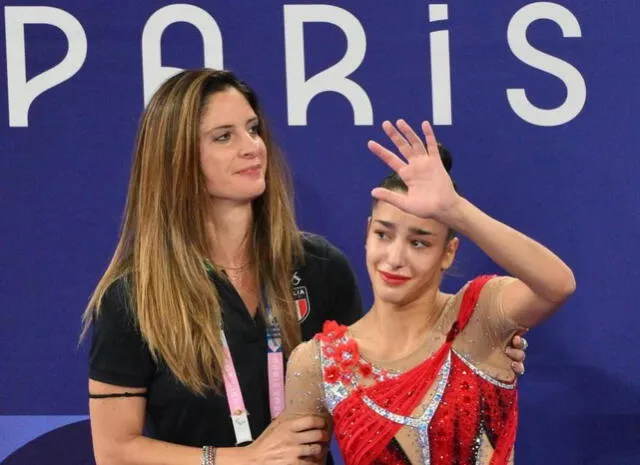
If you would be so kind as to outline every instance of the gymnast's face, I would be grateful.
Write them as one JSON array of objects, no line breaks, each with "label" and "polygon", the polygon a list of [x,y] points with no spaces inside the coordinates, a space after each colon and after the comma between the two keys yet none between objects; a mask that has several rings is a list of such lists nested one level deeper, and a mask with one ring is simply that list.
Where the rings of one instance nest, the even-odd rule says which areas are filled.
[{"label": "gymnast's face", "polygon": [[366,263],[376,300],[381,300],[399,306],[407,305],[415,301],[435,286],[439,286],[443,271],[449,268],[453,261],[459,242],[457,238],[448,239],[448,227],[432,219],[424,219],[408,214],[386,202],[379,201],[373,209],[368,225],[366,247]]},{"label": "gymnast's face", "polygon": [[260,124],[258,116],[244,96],[235,88],[231,87],[227,89],[213,94],[207,98],[200,123],[200,163],[206,182],[207,189],[212,198],[242,202],[250,201],[261,195],[265,189],[265,177],[267,165],[267,150],[260,133]]}]

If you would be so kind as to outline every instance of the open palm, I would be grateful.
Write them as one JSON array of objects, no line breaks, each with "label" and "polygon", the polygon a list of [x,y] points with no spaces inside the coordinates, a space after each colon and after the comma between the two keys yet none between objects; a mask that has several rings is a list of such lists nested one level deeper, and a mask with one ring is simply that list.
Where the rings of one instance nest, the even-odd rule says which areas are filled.
[{"label": "open palm", "polygon": [[398,120],[395,126],[387,120],[382,125],[384,131],[394,144],[404,159],[376,142],[369,141],[368,148],[398,174],[408,187],[408,192],[404,194],[381,188],[373,189],[372,194],[376,199],[387,202],[408,213],[420,217],[438,219],[453,206],[460,196],[455,192],[451,179],[443,165],[440,157],[436,139],[430,124],[426,121],[422,123],[422,129],[427,146],[404,120]]}]

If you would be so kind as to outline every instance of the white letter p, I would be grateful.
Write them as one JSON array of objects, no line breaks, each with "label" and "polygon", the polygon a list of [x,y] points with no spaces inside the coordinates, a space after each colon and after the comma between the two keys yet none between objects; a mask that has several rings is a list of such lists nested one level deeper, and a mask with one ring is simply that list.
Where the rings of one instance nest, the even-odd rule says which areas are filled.
[{"label": "white letter p", "polygon": [[[58,8],[42,6],[26,7],[18,7],[6,6],[5,11],[5,23],[8,89],[9,121],[9,127],[27,127],[29,108],[32,103],[39,95],[72,77],[82,66],[85,60],[87,52],[87,39],[83,28],[76,18],[67,12]],[[65,34],[68,42],[67,54],[62,61],[27,81],[26,74],[26,53],[24,28],[25,24],[45,24],[55,26]]]}]

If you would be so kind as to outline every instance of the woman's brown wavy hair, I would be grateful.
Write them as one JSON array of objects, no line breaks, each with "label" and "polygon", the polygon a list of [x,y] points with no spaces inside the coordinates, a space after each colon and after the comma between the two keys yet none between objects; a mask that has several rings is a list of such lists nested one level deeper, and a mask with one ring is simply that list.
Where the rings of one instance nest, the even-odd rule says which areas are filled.
[{"label": "woman's brown wavy hair", "polygon": [[[83,316],[83,337],[99,313],[103,297],[108,288],[121,277],[126,282],[134,319],[155,360],[164,363],[179,381],[196,393],[202,394],[208,389],[220,390],[224,357],[220,333],[222,322],[220,298],[203,265],[208,256],[208,242],[205,230],[205,216],[209,197],[200,164],[198,130],[204,107],[212,94],[234,87],[243,94],[259,118],[261,135],[267,148],[266,188],[264,193],[253,201],[252,260],[256,265],[257,282],[261,284],[281,327],[285,352],[291,351],[300,341],[300,329],[291,292],[292,273],[303,258],[301,235],[296,225],[292,203],[291,179],[286,163],[272,140],[255,93],[230,71],[202,69],[184,71],[166,81],[154,95],[143,113],[137,135],[132,169],[120,238],[109,266],[97,285]],[[222,274],[214,268],[213,273]]]}]

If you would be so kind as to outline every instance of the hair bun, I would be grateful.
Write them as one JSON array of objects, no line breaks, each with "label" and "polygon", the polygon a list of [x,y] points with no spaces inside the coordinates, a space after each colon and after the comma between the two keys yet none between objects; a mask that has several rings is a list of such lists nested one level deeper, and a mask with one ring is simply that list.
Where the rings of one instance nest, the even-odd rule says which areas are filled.
[{"label": "hair bun", "polygon": [[444,146],[438,142],[438,146],[439,152],[443,165],[448,173],[451,171],[453,162],[451,154],[449,150]]}]

